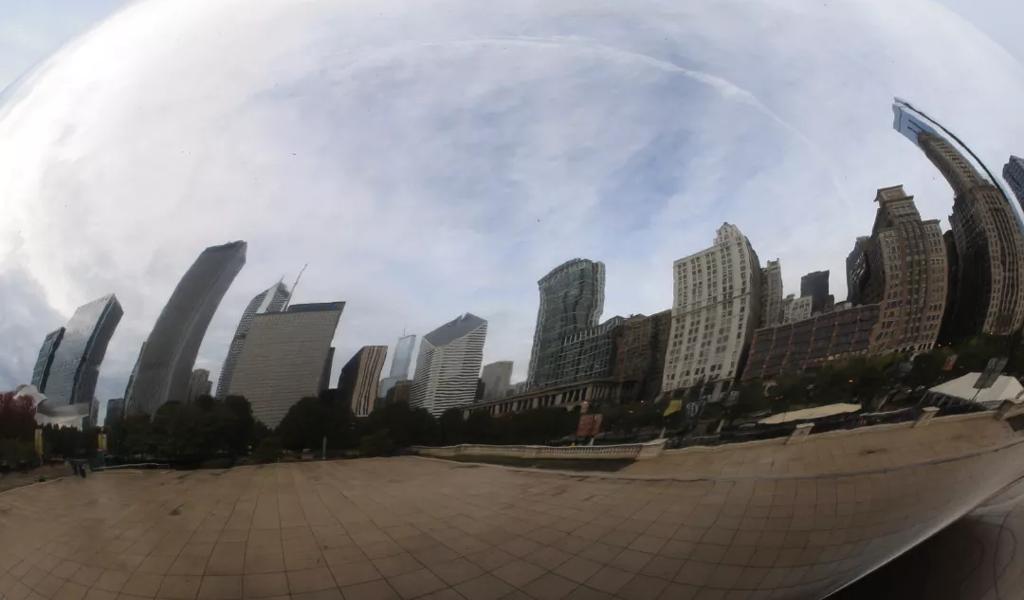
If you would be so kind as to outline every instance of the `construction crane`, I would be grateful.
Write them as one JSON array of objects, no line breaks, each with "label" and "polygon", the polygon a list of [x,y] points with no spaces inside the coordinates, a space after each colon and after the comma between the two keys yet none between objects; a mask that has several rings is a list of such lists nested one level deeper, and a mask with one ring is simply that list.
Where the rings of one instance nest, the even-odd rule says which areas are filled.
[{"label": "construction crane", "polygon": [[287,311],[293,297],[302,275],[308,266],[306,262],[300,270],[292,286],[290,293],[286,302],[283,308],[282,307],[282,312]]}]

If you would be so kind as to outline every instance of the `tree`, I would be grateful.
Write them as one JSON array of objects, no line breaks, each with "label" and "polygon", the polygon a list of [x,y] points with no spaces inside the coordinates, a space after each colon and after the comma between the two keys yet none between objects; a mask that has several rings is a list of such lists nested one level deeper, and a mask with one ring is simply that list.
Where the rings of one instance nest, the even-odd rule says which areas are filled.
[{"label": "tree", "polygon": [[35,418],[35,409],[30,398],[26,397],[15,397],[14,391],[0,394],[0,439],[15,439],[32,442],[36,425]]},{"label": "tree", "polygon": [[364,422],[362,429],[364,433],[371,433],[376,431],[385,430],[396,447],[405,447],[413,445],[427,445],[437,443],[440,437],[437,420],[424,409],[413,409],[405,402],[392,402],[381,407],[377,407]]},{"label": "tree", "polygon": [[438,421],[440,439],[440,443],[444,445],[455,445],[466,441],[467,429],[463,415],[463,409],[456,407],[447,410],[443,413]]},{"label": "tree", "polygon": [[760,379],[755,379],[748,382],[741,384],[738,391],[738,402],[734,408],[734,412],[739,415],[759,412],[769,409],[770,404],[764,392],[764,385]]},{"label": "tree", "polygon": [[275,431],[284,448],[296,451],[320,448],[323,438],[327,437],[327,447],[333,449],[354,448],[358,439],[355,427],[355,419],[348,405],[339,401],[330,394],[323,394],[319,397],[305,397],[291,407]]}]

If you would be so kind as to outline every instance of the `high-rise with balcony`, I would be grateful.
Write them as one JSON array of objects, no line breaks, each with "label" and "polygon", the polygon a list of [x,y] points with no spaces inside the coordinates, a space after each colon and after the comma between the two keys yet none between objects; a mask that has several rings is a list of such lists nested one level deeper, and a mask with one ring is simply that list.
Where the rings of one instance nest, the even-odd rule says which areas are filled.
[{"label": "high-rise with balcony", "polygon": [[545,387],[565,382],[566,375],[560,368],[565,345],[588,330],[598,325],[598,319],[603,311],[605,270],[603,263],[585,259],[575,258],[560,265],[538,281],[540,297],[534,338],[528,370],[528,386],[533,387]]},{"label": "high-rise with balcony", "polygon": [[725,223],[718,230],[712,247],[674,262],[674,302],[672,312],[672,324],[662,387],[662,393],[689,388],[698,384],[715,384],[716,391],[728,386],[742,370],[746,349],[760,321],[761,299],[761,269],[758,258],[749,241],[734,224]]},{"label": "high-rise with balcony", "polygon": [[337,385],[340,400],[349,404],[354,415],[358,417],[366,417],[373,411],[377,397],[378,383],[387,353],[387,346],[375,345],[373,346],[364,346],[354,354],[341,370]]},{"label": "high-rise with balcony", "polygon": [[279,282],[252,298],[244,310],[229,347],[228,352],[221,370],[217,386],[217,397],[223,399],[227,394],[238,358],[244,346],[246,338],[254,316],[258,314],[281,311],[290,299],[290,293],[283,283]]},{"label": "high-rise with balcony", "polygon": [[894,101],[894,128],[919,147],[946,179],[954,191],[953,212],[949,217],[955,248],[956,277],[952,282],[951,314],[947,315],[948,337],[955,341],[981,333],[1006,336],[1018,331],[1024,321],[1024,232],[1013,207],[989,170],[966,145],[941,124],[903,100]]},{"label": "high-rise with balcony", "polygon": [[773,326],[781,323],[784,317],[783,296],[783,283],[779,260],[769,260],[761,271],[761,327]]},{"label": "high-rise with balcony", "polygon": [[272,428],[277,426],[291,407],[305,397],[315,396],[328,387],[333,353],[332,343],[345,303],[341,302],[320,303],[291,305],[286,311],[255,314],[250,326],[246,341],[239,356],[227,395],[241,395],[249,400],[255,418]]},{"label": "high-rise with balcony", "polygon": [[467,312],[425,335],[421,341],[410,398],[410,405],[415,408],[423,408],[435,416],[440,416],[447,409],[471,404],[474,400],[487,330],[487,321]]},{"label": "high-rise with balcony", "polygon": [[139,356],[126,400],[126,408],[129,413],[153,414],[161,405],[172,400],[184,402],[196,357],[206,331],[223,296],[245,263],[247,244],[243,241],[235,241],[227,244],[206,248],[199,256],[178,283],[157,320]]},{"label": "high-rise with balcony", "polygon": [[46,336],[33,375],[33,384],[38,379],[37,388],[46,394],[49,406],[80,404],[89,404],[93,401],[100,368],[109,342],[124,312],[114,294],[110,294],[79,307],[65,326]]},{"label": "high-rise with balcony", "polygon": [[864,276],[848,275],[859,287],[855,295],[864,303],[879,303],[879,321],[872,334],[870,351],[874,353],[926,351],[933,347],[939,334],[946,303],[947,269],[946,252],[938,220],[922,220],[912,197],[906,194],[901,185],[877,190],[875,201],[878,205],[873,231],[864,246]]}]

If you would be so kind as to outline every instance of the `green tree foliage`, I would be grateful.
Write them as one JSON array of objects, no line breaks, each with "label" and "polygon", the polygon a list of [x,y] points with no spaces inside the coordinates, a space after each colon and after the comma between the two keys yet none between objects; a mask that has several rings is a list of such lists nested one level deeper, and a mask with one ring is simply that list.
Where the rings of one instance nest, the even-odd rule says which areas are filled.
[{"label": "green tree foliage", "polygon": [[327,437],[327,448],[332,449],[343,449],[355,447],[358,437],[355,424],[355,419],[348,405],[338,400],[333,394],[326,393],[318,397],[305,397],[291,407],[275,431],[284,448],[295,451],[306,449],[320,450],[323,438]]},{"label": "green tree foliage", "polygon": [[275,436],[265,436],[255,445],[253,453],[253,458],[256,462],[265,463],[270,463],[278,461],[282,455],[282,447],[279,439]]},{"label": "green tree foliage", "polygon": [[377,408],[369,416],[362,424],[362,431],[367,434],[378,431],[386,431],[388,438],[394,446],[399,448],[414,445],[428,445],[438,443],[440,438],[438,422],[425,409],[413,409],[405,402],[393,402]]},{"label": "green tree foliage", "polygon": [[35,410],[29,397],[16,398],[13,392],[0,393],[0,439],[13,439],[32,442],[36,425],[35,420]]},{"label": "green tree foliage", "polygon": [[361,437],[359,447],[359,452],[362,457],[385,456],[393,453],[395,449],[394,445],[390,438],[388,430],[379,430]]}]

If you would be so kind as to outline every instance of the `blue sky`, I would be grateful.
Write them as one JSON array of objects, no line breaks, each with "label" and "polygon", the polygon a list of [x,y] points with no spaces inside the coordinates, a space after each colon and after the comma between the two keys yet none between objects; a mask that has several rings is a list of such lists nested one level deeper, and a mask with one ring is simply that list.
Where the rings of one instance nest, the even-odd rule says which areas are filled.
[{"label": "blue sky", "polygon": [[739,224],[763,261],[780,257],[787,291],[794,292],[801,273],[828,267],[837,296],[845,292],[843,261],[856,236],[870,233],[875,188],[903,183],[926,217],[946,219],[951,203],[949,190],[920,153],[891,129],[890,98],[903,96],[941,118],[996,168],[1023,144],[1024,41],[1012,33],[1024,10],[1011,1],[868,0],[811,6],[798,0],[691,3],[645,0],[625,9],[617,2],[516,3],[496,12],[470,0],[267,3],[148,0],[116,13],[121,2],[0,2],[0,87],[39,65],[0,101],[0,202],[0,306],[0,332],[10,348],[0,360],[0,390],[26,381],[41,339],[83,302],[114,291],[126,315],[111,344],[99,385],[102,398],[119,396],[139,346],[181,274],[204,246],[234,239],[249,240],[249,261],[221,305],[196,364],[217,373],[238,316],[251,296],[310,262],[295,301],[348,300],[335,342],[340,365],[362,344],[392,344],[404,329],[421,335],[464,311],[490,320],[485,360],[516,360],[515,377],[524,377],[536,310],[536,280],[562,261],[579,255],[607,263],[605,316],[663,310],[671,305],[671,261],[708,246],[722,220]]}]

